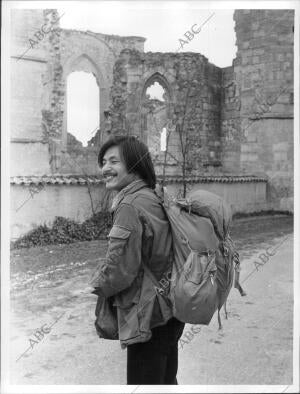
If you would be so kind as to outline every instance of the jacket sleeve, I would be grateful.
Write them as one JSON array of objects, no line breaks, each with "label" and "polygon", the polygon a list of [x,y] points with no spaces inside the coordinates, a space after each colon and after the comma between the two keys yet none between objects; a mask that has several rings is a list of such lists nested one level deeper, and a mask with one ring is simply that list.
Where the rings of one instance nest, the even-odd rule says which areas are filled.
[{"label": "jacket sleeve", "polygon": [[121,203],[115,213],[113,226],[108,236],[109,240],[108,249],[105,258],[100,261],[91,283],[96,288],[97,294],[101,293],[106,297],[110,297],[129,287],[137,275],[141,264],[142,231],[142,224],[138,217],[138,213],[134,207],[129,204]]}]

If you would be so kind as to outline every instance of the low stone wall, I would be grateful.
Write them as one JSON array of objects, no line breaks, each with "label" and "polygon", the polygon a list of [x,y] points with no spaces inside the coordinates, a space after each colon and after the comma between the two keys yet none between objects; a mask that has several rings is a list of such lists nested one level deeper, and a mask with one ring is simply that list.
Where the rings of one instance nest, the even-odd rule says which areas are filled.
[{"label": "low stone wall", "polygon": [[[206,190],[215,193],[224,198],[226,202],[231,206],[232,213],[247,213],[273,209],[273,208],[266,200],[266,182],[260,181],[262,182],[233,183],[221,183],[217,182],[205,183],[198,182],[193,184],[192,187],[188,187],[188,193],[198,189]],[[182,188],[181,184],[174,183],[166,186],[169,193],[176,196]]]},{"label": "low stone wall", "polygon": [[55,184],[51,185],[46,184],[39,192],[34,193],[32,187],[28,185],[13,185],[11,188],[11,239],[13,240],[23,235],[35,227],[42,224],[51,224],[56,216],[61,216],[82,222],[93,214],[91,203],[92,198],[94,209],[97,213],[101,208],[101,203],[105,190],[104,184],[97,184],[90,187],[91,195],[90,197],[89,190],[86,184],[65,184],[61,185]]},{"label": "low stone wall", "polygon": [[[11,239],[13,240],[23,235],[36,226],[43,224],[51,224],[56,216],[61,216],[81,222],[90,217],[93,213],[101,210],[101,203],[106,194],[104,184],[97,178],[89,178],[89,188],[84,178],[64,177],[46,178],[41,183],[41,178],[35,180],[31,178],[27,179],[15,178],[11,187]],[[203,179],[191,179],[188,188],[188,192],[201,188],[215,193],[223,197],[230,205],[233,213],[241,212],[246,213],[275,209],[267,200],[267,182],[263,179],[241,178],[241,180],[223,177],[203,177]],[[167,180],[167,191],[176,197],[182,189],[182,183],[175,178]]]}]

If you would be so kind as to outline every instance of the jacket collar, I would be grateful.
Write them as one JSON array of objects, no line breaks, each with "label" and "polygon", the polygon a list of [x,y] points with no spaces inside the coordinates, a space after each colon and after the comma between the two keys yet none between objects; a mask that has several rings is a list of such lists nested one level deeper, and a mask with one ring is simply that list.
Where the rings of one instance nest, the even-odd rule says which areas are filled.
[{"label": "jacket collar", "polygon": [[117,207],[126,195],[135,193],[137,191],[145,187],[147,187],[147,185],[144,180],[139,179],[132,182],[120,191],[114,198],[112,202],[111,212],[112,210],[112,212],[116,210]]}]

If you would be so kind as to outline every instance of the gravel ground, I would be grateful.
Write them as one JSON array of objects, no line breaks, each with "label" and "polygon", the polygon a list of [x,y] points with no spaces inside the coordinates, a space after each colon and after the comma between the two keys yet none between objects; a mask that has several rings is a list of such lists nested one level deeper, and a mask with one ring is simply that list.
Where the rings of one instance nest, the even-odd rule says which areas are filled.
[{"label": "gravel ground", "polygon": [[[121,350],[119,342],[99,339],[95,332],[93,323],[96,298],[91,292],[88,281],[97,261],[105,253],[106,241],[94,241],[17,250],[11,252],[11,335],[10,384],[62,384],[77,385],[126,384],[126,351]],[[191,326],[186,324],[185,335],[179,345],[179,366],[178,379],[180,384],[222,385],[227,384],[281,384],[288,385],[292,383],[293,318],[293,220],[291,216],[275,216],[240,219],[234,222],[232,236],[238,246],[242,260],[241,281],[247,293],[247,297],[241,297],[234,288],[231,292],[228,303],[228,321],[223,317],[223,329],[218,331],[216,315],[209,326],[196,327],[199,333],[193,335]],[[263,265],[253,264],[260,261],[259,255],[268,249],[273,255]]]}]

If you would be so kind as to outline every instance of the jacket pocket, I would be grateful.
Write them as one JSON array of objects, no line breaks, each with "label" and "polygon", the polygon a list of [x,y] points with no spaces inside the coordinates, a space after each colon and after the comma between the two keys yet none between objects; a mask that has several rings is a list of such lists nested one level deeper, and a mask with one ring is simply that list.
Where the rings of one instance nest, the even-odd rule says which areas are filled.
[{"label": "jacket pocket", "polygon": [[123,227],[116,225],[114,225],[111,229],[108,235],[109,238],[113,238],[124,239],[122,240],[129,238],[131,231]]},{"label": "jacket pocket", "polygon": [[136,286],[138,285],[134,283],[130,287],[126,289],[114,296],[113,306],[116,308],[118,317],[119,337],[120,341],[127,341],[137,337],[140,335],[139,309],[140,293],[140,287]]},{"label": "jacket pocket", "polygon": [[133,299],[125,301],[118,297],[117,296],[113,304],[117,311],[118,321],[119,335],[119,339],[126,342],[127,341],[137,337],[140,335],[140,324],[138,315],[139,311],[138,305],[138,301],[137,296]]},{"label": "jacket pocket", "polygon": [[131,231],[123,227],[116,225],[114,225],[108,235],[109,241],[108,250],[107,254],[112,254],[117,256],[121,256],[124,252],[125,247],[131,234]]},{"label": "jacket pocket", "polygon": [[130,287],[115,295],[114,298],[113,305],[119,308],[124,309],[129,308],[134,305],[139,303],[140,297],[140,289],[133,283]]}]

